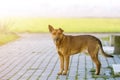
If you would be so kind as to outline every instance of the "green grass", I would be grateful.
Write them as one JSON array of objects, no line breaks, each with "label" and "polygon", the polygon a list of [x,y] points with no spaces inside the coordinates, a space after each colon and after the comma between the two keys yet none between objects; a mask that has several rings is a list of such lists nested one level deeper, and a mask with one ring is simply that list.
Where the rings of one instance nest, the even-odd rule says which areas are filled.
[{"label": "green grass", "polygon": [[[41,18],[37,17],[35,18],[18,18],[6,19],[5,18],[3,22],[6,21],[5,23],[7,23],[7,30],[14,32],[48,32],[49,30],[48,31],[48,26],[49,24],[56,28],[61,28],[66,32],[120,32],[120,18]],[[0,34],[1,38],[0,36],[0,45],[2,45],[9,42],[10,41],[14,40],[19,37],[18,36],[14,34]],[[107,40],[110,38],[105,38],[103,39]],[[3,19],[0,19],[0,21],[1,23]]]},{"label": "green grass", "polygon": [[31,32],[48,32],[48,25],[50,24],[54,26],[55,28],[59,28],[59,27],[63,28],[65,32],[120,32],[120,18],[14,18],[13,23],[14,21],[14,25],[12,26],[10,26],[10,30],[17,32],[26,32],[24,31]]},{"label": "green grass", "polygon": [[10,42],[15,40],[20,37],[15,34],[8,34],[0,33],[0,45],[3,45],[9,42]]}]

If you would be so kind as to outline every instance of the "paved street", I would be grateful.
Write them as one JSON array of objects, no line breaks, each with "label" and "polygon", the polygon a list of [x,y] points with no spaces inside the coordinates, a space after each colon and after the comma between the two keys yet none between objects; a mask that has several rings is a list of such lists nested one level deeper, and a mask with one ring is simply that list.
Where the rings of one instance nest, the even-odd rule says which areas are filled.
[{"label": "paved street", "polygon": [[[116,55],[114,55],[114,58],[105,58],[104,56],[100,55],[99,54],[99,58],[102,64],[102,67],[101,72],[99,76],[95,76],[93,73],[95,68],[95,66],[92,61],[90,57],[90,56],[83,54],[79,54],[71,56],[70,61],[70,65],[68,75],[64,76],[63,75],[59,76],[58,77],[57,73],[59,69],[59,61],[57,53],[50,34],[23,34],[22,37],[15,41],[2,46],[0,46],[0,80],[120,80],[120,77],[112,77],[113,73],[111,67],[112,69],[112,64],[120,64],[120,56]],[[113,48],[111,47],[104,47],[104,50],[109,53],[111,53],[113,52]]]}]

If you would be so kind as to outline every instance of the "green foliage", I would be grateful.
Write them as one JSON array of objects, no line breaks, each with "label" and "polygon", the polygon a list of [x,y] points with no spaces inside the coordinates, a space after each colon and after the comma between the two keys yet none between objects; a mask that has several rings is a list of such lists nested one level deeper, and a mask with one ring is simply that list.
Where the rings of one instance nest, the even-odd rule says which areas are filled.
[{"label": "green foliage", "polygon": [[25,31],[30,32],[48,32],[48,25],[50,24],[54,26],[55,28],[59,28],[59,27],[63,28],[65,32],[120,32],[120,19],[118,18],[113,19],[115,18],[15,18],[14,21],[14,25],[10,28],[12,31],[21,32],[27,32]]},{"label": "green foliage", "polygon": [[18,35],[9,33],[10,34],[6,33],[8,34],[4,33],[0,33],[0,45],[3,45],[9,42],[17,39],[18,38],[20,37]]},{"label": "green foliage", "polygon": [[120,47],[120,36],[115,36],[115,45],[118,47]]},{"label": "green foliage", "polygon": [[110,40],[110,36],[106,36],[108,37],[102,37],[101,39],[105,41],[109,41]]}]

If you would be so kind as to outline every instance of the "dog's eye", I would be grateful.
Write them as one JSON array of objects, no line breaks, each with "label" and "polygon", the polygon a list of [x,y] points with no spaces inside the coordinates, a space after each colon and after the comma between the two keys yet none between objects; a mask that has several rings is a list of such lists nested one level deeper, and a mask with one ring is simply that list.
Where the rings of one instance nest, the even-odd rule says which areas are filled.
[{"label": "dog's eye", "polygon": [[61,34],[61,32],[58,32],[58,34]]},{"label": "dog's eye", "polygon": [[54,33],[51,34],[56,35],[55,31]]}]

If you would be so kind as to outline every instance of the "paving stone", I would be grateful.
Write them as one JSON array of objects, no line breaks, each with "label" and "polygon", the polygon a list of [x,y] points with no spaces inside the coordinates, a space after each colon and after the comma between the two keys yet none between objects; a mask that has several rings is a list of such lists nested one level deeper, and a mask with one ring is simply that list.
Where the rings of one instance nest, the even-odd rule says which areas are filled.
[{"label": "paving stone", "polygon": [[120,77],[116,77],[118,78],[115,78],[115,80],[120,80]]},{"label": "paving stone", "polygon": [[28,79],[30,80],[37,80],[42,72],[42,70],[36,70],[34,74]]},{"label": "paving stone", "polygon": [[109,64],[109,66],[113,67],[112,66],[112,64],[115,64],[115,60],[114,62],[113,58],[107,58],[107,60]]},{"label": "paving stone", "polygon": [[95,80],[106,80],[103,78],[98,78]]},{"label": "paving stone", "polygon": [[114,60],[116,64],[120,64],[120,59],[118,55],[114,55]]},{"label": "paving stone", "polygon": [[59,76],[57,74],[59,71],[59,65],[58,60],[57,60],[53,70],[52,69],[52,74],[51,72],[50,76]]},{"label": "paving stone", "polygon": [[[94,78],[88,78],[85,80],[97,80]],[[81,78],[81,80],[82,80],[82,79]]]},{"label": "paving stone", "polygon": [[107,59],[103,56],[101,55],[99,55],[99,59],[102,65],[100,66],[104,67],[108,67]]},{"label": "paving stone", "polygon": [[[78,54],[71,56],[70,61],[70,63],[68,75],[65,76],[63,75],[58,76],[57,74],[60,68],[60,63],[56,49],[54,44],[52,40],[48,34],[25,34],[27,35],[22,35],[22,37],[14,42],[9,43],[3,46],[0,46],[0,80],[104,80],[103,78],[92,78],[92,74],[90,71],[91,69],[95,69],[96,68],[90,57],[90,56],[83,54]],[[99,54],[99,58],[102,64],[102,69],[104,69],[105,70],[101,72],[105,72],[108,70],[103,68],[105,68],[112,65],[112,64],[116,64],[120,63],[120,56],[114,55],[114,58],[106,58],[100,55]],[[105,80],[118,80],[120,79],[120,77],[116,77],[118,78],[109,78]],[[108,49],[103,48],[108,51],[112,49],[108,47],[106,48]]]},{"label": "paving stone", "polygon": [[64,75],[60,75],[59,78],[59,80],[66,80],[67,78],[68,77]]},{"label": "paving stone", "polygon": [[48,79],[48,75],[43,75],[45,76],[42,76],[38,79],[36,80],[47,80]]},{"label": "paving stone", "polygon": [[75,76],[77,73],[76,69],[74,72],[74,70],[70,70],[69,75],[70,76]]},{"label": "paving stone", "polygon": [[82,76],[78,76],[77,79],[80,80],[86,80],[86,78],[83,74]]},{"label": "paving stone", "polygon": [[77,76],[70,76],[66,78],[68,79],[66,80],[77,80]]},{"label": "paving stone", "polygon": [[[15,67],[20,64],[19,63],[17,60],[14,64],[15,65],[10,65],[10,67],[6,69],[6,74],[4,74],[5,76],[4,77],[8,76],[10,74],[11,75],[13,75],[11,73],[14,73],[16,71]],[[22,59],[22,61],[23,61],[23,60]],[[5,71],[4,70],[4,72],[5,72]],[[2,75],[1,74],[1,76],[2,76]],[[8,74],[8,73],[9,73],[9,74]]]},{"label": "paving stone", "polygon": [[92,78],[92,76],[91,72],[87,72],[86,75],[87,80],[88,79]]},{"label": "paving stone", "polygon": [[93,64],[92,60],[90,56],[86,56],[86,67],[89,68],[93,68]]},{"label": "paving stone", "polygon": [[19,78],[19,80],[23,79],[26,80],[29,78],[34,71],[32,70],[28,70],[30,71],[27,71],[24,75]]},{"label": "paving stone", "polygon": [[113,78],[108,78],[110,79],[105,79],[108,80],[116,80]]},{"label": "paving stone", "polygon": [[[32,57],[27,58],[25,62],[26,63],[22,62],[24,63],[22,67],[20,69],[16,74],[19,74],[14,76],[10,79],[16,80],[15,79],[17,80],[18,79],[23,76],[23,75],[27,70],[28,68],[31,64],[30,60],[31,61],[33,60],[31,58],[35,56],[30,56]],[[19,76],[18,77],[18,75],[19,75]]]},{"label": "paving stone", "polygon": [[[54,66],[51,67],[49,65],[51,65],[53,63],[55,65],[55,63],[53,63],[53,60],[55,60],[54,58],[55,58],[54,55],[51,56],[50,60],[48,60],[49,62],[47,63],[46,68],[43,69],[43,71],[39,79],[43,80],[41,78],[41,76],[45,76],[45,74],[48,79],[49,75],[51,74],[52,71],[53,70]],[[57,60],[57,59],[56,60]],[[46,62],[45,63],[46,63]]]},{"label": "paving stone", "polygon": [[51,76],[46,80],[57,80],[57,76]]}]

